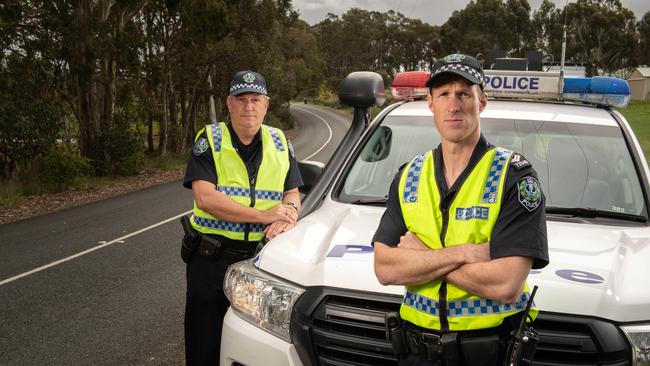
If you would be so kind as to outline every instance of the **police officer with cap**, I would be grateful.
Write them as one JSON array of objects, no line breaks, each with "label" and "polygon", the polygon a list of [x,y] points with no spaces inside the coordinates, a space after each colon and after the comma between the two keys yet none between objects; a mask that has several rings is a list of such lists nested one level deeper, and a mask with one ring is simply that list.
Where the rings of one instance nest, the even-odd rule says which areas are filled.
[{"label": "police officer with cap", "polygon": [[187,263],[187,287],[185,317],[185,345],[187,365],[218,365],[222,323],[229,303],[223,291],[224,274],[230,264],[252,257],[258,243],[265,237],[269,239],[294,227],[300,207],[299,187],[303,184],[292,147],[281,130],[262,124],[269,106],[269,100],[266,81],[262,75],[253,71],[239,71],[232,78],[226,102],[231,122],[207,125],[197,134],[192,152],[189,158],[183,185],[193,191],[194,209],[185,233],[196,239],[195,253],[184,253],[184,259]]},{"label": "police officer with cap", "polygon": [[[406,289],[399,315],[401,319],[401,343],[393,347],[402,348],[399,365],[502,365],[506,350],[504,344],[512,329],[518,325],[530,294],[526,279],[531,268],[542,268],[548,264],[548,255],[543,194],[535,171],[527,160],[519,154],[490,144],[481,132],[480,113],[487,107],[488,99],[484,89],[484,72],[478,61],[469,55],[452,54],[436,62],[426,85],[429,89],[428,105],[441,141],[438,146],[413,159],[398,172],[391,186],[386,209],[373,239],[376,275],[382,284],[405,285]],[[533,306],[529,314],[533,320],[539,311]]]}]

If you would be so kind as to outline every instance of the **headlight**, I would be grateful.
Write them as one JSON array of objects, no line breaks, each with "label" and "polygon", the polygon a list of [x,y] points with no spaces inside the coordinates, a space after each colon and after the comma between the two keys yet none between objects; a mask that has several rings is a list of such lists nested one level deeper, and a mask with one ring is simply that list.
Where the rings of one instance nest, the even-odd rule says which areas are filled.
[{"label": "headlight", "polygon": [[258,269],[252,264],[252,260],[232,264],[227,271],[224,280],[224,291],[231,304],[231,308],[241,317],[247,321],[289,342],[290,338],[289,332],[292,309],[296,301],[305,290],[270,275]]},{"label": "headlight", "polygon": [[633,349],[633,355],[634,365],[639,366],[650,366],[650,324],[642,324],[644,325],[622,326],[621,328],[627,336]]}]

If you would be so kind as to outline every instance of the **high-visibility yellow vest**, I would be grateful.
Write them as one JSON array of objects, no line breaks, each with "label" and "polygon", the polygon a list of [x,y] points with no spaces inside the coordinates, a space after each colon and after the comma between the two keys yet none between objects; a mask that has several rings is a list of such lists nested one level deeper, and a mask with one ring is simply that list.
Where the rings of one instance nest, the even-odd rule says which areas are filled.
[{"label": "high-visibility yellow vest", "polygon": [[[501,148],[491,148],[481,159],[468,176],[447,210],[443,212],[440,208],[441,199],[434,172],[435,160],[431,151],[415,158],[406,166],[401,177],[399,187],[399,200],[407,229],[415,234],[428,246],[434,250],[469,243],[479,244],[490,241],[492,230],[499,214],[505,181],[512,152]],[[415,286],[407,286],[400,310],[401,318],[421,327],[445,332],[481,329],[496,327],[502,323],[503,319],[525,309],[526,303],[530,296],[527,282],[518,300],[513,304],[506,304],[496,300],[480,298],[439,278],[427,283]],[[533,305],[529,314],[533,319],[537,316],[538,310]]]},{"label": "high-visibility yellow vest", "polygon": [[[259,210],[268,210],[282,202],[285,179],[289,170],[289,151],[286,139],[281,130],[263,125],[261,129],[263,157],[254,182],[250,181],[246,166],[233,146],[231,136],[225,123],[206,125],[205,130],[210,149],[212,152],[217,174],[217,190],[225,194],[234,201],[242,205],[253,207]],[[201,233],[221,235],[235,240],[258,241],[264,237],[263,231],[266,224],[258,223],[237,223],[225,221],[214,217],[208,213],[199,209],[194,201],[194,209],[191,221],[192,226]],[[203,129],[197,135],[196,140],[202,135]]]}]

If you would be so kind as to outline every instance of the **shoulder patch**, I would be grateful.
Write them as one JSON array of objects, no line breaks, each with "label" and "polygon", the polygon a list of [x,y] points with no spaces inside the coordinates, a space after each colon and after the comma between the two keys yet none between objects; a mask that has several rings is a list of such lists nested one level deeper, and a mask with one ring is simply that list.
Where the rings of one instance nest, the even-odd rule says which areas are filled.
[{"label": "shoulder patch", "polygon": [[510,161],[510,165],[516,169],[519,170],[523,169],[523,168],[531,166],[532,164],[526,159],[521,155],[517,153],[513,153],[513,155]]},{"label": "shoulder patch", "polygon": [[208,150],[209,146],[208,140],[203,137],[199,137],[196,141],[194,145],[193,150],[194,155],[198,156]]},{"label": "shoulder patch", "polygon": [[535,177],[531,176],[527,176],[520,179],[517,184],[518,192],[518,200],[528,211],[532,212],[540,206],[541,202],[541,189],[539,181]]}]

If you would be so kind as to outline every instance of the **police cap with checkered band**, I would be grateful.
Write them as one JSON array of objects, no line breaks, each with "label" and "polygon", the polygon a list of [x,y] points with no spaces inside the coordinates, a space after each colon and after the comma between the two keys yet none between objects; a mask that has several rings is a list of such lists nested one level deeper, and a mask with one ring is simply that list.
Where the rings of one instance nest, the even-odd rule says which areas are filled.
[{"label": "police cap with checkered band", "polygon": [[253,71],[247,70],[245,71],[240,71],[235,74],[230,82],[229,95],[233,96],[245,93],[256,93],[264,95],[268,95],[266,81],[262,75]]},{"label": "police cap with checkered band", "polygon": [[484,72],[479,62],[472,56],[461,54],[451,54],[439,60],[435,63],[430,77],[426,83],[427,88],[431,88],[436,78],[443,74],[452,73],[462,77],[471,83],[478,85],[482,89],[484,89]]}]

